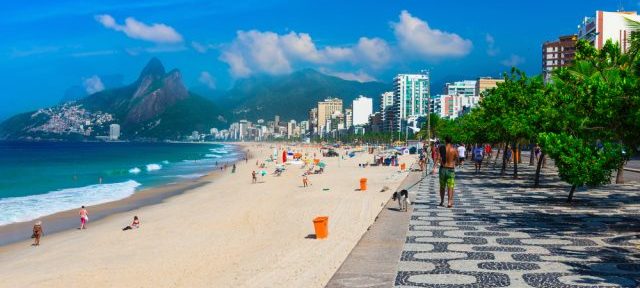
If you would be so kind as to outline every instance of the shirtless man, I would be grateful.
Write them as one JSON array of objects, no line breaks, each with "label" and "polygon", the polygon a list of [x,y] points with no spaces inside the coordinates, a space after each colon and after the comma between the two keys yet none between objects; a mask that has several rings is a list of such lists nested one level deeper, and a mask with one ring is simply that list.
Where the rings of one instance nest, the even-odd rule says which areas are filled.
[{"label": "shirtless man", "polygon": [[440,157],[439,181],[440,185],[440,195],[441,201],[439,206],[444,206],[444,202],[445,186],[447,190],[448,200],[448,208],[453,208],[453,199],[455,179],[455,167],[456,161],[458,157],[458,152],[454,146],[453,148],[451,137],[446,135],[445,140],[446,145],[442,145],[439,147]]}]

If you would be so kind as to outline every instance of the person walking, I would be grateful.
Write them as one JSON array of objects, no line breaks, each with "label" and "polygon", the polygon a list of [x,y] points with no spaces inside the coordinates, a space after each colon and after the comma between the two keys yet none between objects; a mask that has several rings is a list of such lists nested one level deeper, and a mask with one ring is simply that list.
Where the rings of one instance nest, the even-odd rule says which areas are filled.
[{"label": "person walking", "polygon": [[456,161],[459,156],[458,151],[453,147],[452,142],[451,136],[445,136],[445,145],[441,145],[440,150],[440,168],[439,172],[440,196],[441,200],[439,206],[444,206],[444,202],[445,188],[447,191],[448,199],[448,203],[447,208],[453,208],[453,201],[455,181],[455,167]]},{"label": "person walking", "polygon": [[303,187],[308,187],[309,183],[308,177],[306,173],[302,175],[303,179],[302,177],[303,183]]},{"label": "person walking", "polygon": [[508,144],[505,156],[507,166],[510,166],[512,159],[513,155],[513,151],[510,144],[509,146]]},{"label": "person walking", "polygon": [[234,163],[232,167],[232,172],[230,173],[235,173],[236,171],[236,164]]},{"label": "person walking", "polygon": [[458,158],[459,164],[459,168],[463,168],[464,167],[464,163],[466,156],[466,146],[465,148],[464,144],[460,144],[457,149]]},{"label": "person walking", "polygon": [[36,221],[33,227],[33,232],[32,237],[34,240],[34,244],[33,242],[32,246],[39,246],[40,244],[40,238],[41,238],[43,234],[42,223],[41,221]]},{"label": "person walking", "polygon": [[257,183],[257,175],[255,169],[252,173],[252,183]]},{"label": "person walking", "polygon": [[490,144],[485,144],[484,149],[484,155],[490,158],[492,153],[492,148]]},{"label": "person walking", "polygon": [[80,217],[81,225],[79,229],[86,229],[86,225],[89,219],[88,216],[88,212],[84,205],[82,206],[79,212]]},{"label": "person walking", "polygon": [[475,173],[478,174],[481,168],[484,156],[484,150],[481,145],[477,145],[475,149],[473,151],[473,158],[475,169]]}]

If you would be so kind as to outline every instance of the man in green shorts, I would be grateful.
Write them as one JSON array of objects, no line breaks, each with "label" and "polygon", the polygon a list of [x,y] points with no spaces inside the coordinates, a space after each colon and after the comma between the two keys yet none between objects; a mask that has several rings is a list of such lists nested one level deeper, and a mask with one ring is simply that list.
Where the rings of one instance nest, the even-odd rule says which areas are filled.
[{"label": "man in green shorts", "polygon": [[444,199],[445,189],[447,189],[448,203],[447,207],[452,209],[453,205],[453,198],[455,182],[455,166],[458,153],[451,143],[452,141],[451,136],[445,136],[445,145],[439,147],[440,157],[441,160],[439,172],[440,194],[441,201],[439,206],[444,206]]}]

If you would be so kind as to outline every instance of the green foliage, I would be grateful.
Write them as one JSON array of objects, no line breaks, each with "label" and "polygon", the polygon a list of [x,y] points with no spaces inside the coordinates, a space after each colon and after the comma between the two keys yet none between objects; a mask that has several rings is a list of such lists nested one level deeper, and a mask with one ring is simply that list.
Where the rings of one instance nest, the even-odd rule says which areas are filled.
[{"label": "green foliage", "polygon": [[614,143],[603,143],[601,148],[594,143],[590,143],[583,139],[564,133],[541,133],[539,139],[544,148],[546,153],[555,160],[555,164],[558,169],[560,178],[564,181],[573,185],[580,186],[586,185],[593,186],[609,184],[612,172],[617,169],[624,160],[621,146]]}]

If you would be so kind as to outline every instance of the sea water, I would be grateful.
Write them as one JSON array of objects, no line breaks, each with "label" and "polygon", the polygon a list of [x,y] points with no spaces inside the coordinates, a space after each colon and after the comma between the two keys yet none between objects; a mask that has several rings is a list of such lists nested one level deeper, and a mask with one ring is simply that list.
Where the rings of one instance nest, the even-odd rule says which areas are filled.
[{"label": "sea water", "polygon": [[61,211],[123,199],[144,188],[177,182],[187,179],[199,177],[216,168],[216,162],[220,165],[244,156],[233,145],[192,143],[140,143],[118,142],[105,143],[33,142],[0,142],[0,225],[31,220]]}]

